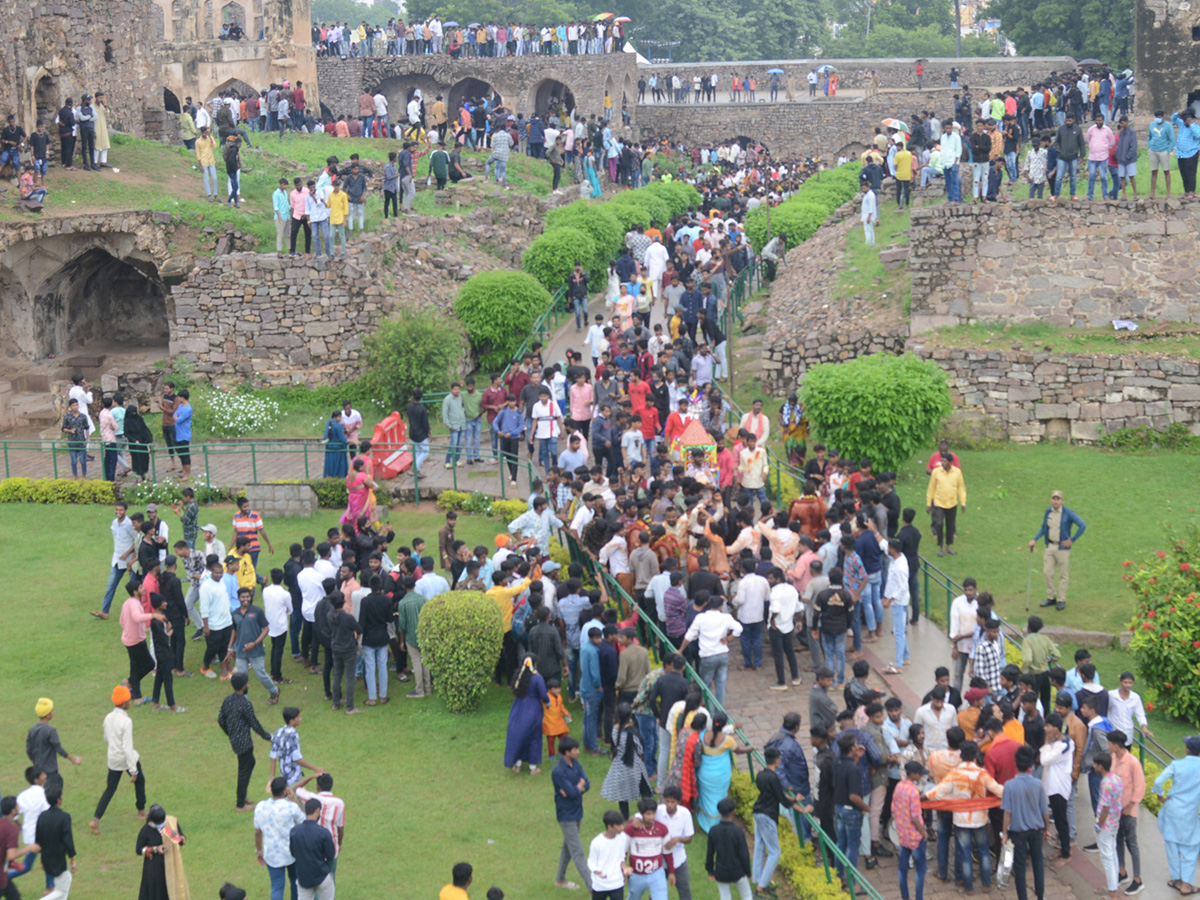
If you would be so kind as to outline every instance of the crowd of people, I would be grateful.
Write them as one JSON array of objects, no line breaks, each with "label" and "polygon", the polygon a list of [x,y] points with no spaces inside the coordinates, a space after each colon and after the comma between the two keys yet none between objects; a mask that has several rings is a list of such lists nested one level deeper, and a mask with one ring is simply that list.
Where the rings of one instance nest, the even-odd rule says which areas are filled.
[{"label": "crowd of people", "polygon": [[1140,142],[1144,140],[1151,174],[1150,199],[1157,199],[1160,172],[1165,180],[1163,196],[1169,196],[1172,170],[1177,167],[1184,194],[1195,194],[1197,163],[1200,159],[1200,123],[1194,103],[1176,111],[1156,110],[1141,137],[1128,118],[1135,91],[1132,71],[1114,72],[1104,68],[1052,74],[1042,82],[1013,90],[973,93],[968,85],[954,95],[954,109],[917,111],[907,122],[878,128],[864,156],[862,221],[869,226],[877,222],[884,176],[894,178],[897,204],[902,207],[911,201],[912,191],[924,189],[940,178],[948,202],[963,203],[963,167],[971,180],[971,202],[1001,202],[1015,199],[1018,182],[1026,182],[1028,198],[1079,199],[1078,184],[1086,168],[1088,201],[1095,199],[1097,184],[1101,200],[1139,198],[1136,180]]},{"label": "crowd of people", "polygon": [[597,55],[622,50],[627,19],[609,21],[611,15],[598,21],[565,23],[554,26],[513,23],[471,23],[466,26],[434,16],[422,21],[405,22],[391,18],[386,25],[372,26],[365,22],[353,27],[348,22],[313,23],[312,42],[318,56],[332,56],[346,59],[362,57],[448,55],[454,58],[485,58],[563,55]]}]

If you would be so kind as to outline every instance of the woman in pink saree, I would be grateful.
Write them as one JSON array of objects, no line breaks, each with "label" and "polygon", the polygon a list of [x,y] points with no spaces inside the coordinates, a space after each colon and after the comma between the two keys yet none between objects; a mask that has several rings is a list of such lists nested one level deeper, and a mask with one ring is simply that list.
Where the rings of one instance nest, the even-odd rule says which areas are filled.
[{"label": "woman in pink saree", "polygon": [[366,461],[360,457],[355,459],[351,470],[347,477],[348,505],[346,510],[341,519],[341,523],[357,527],[357,522],[360,515],[365,515],[371,502],[372,494],[377,485],[366,471]]}]

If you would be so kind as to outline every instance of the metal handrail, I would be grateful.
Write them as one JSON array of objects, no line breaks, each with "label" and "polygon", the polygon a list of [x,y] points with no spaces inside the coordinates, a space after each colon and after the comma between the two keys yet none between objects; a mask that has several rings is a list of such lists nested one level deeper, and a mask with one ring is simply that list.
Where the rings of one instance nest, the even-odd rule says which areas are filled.
[{"label": "metal handrail", "polygon": [[[797,836],[803,844],[801,821],[806,821],[822,852],[827,883],[833,883],[834,875],[829,861],[831,855],[845,872],[851,900],[856,898],[856,887],[870,900],[883,900],[882,896],[821,828],[819,822],[809,814],[793,810]],[[582,552],[573,538],[563,532],[560,538],[571,553],[572,559],[580,561],[598,582],[607,587],[609,594],[616,598],[618,608],[623,614],[625,603],[632,609],[638,608],[629,594],[609,572],[597,566],[590,556]],[[674,644],[653,621],[639,614],[638,629],[640,642],[654,653],[654,647],[664,647],[673,653],[679,652]],[[695,669],[685,661],[685,675],[700,688],[710,711],[719,711],[732,718],[704,683]],[[748,756],[748,766],[752,775],[755,761],[761,769],[767,767],[760,750],[752,749]],[[735,736],[746,746],[751,746],[751,742],[740,728],[735,728]]]}]

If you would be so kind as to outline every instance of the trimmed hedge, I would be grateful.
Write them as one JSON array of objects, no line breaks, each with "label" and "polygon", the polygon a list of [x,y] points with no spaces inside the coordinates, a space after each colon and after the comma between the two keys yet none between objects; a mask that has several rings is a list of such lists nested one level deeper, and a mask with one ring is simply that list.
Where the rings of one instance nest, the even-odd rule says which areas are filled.
[{"label": "trimmed hedge", "polygon": [[645,210],[651,221],[656,221],[661,225],[665,225],[670,218],[670,206],[664,200],[643,188],[630,191],[625,191],[618,194],[610,201],[610,207],[614,208],[618,206],[632,206]]},{"label": "trimmed hedge", "polygon": [[52,478],[36,479],[16,477],[0,480],[0,503],[31,503],[60,505],[69,504],[90,504],[111,505],[115,499],[112,483],[99,480],[78,481]]},{"label": "trimmed hedge", "polygon": [[477,708],[484,693],[490,683],[490,677],[501,649],[503,637],[503,620],[497,604],[488,594],[474,591],[452,591],[437,596],[425,603],[420,612],[418,630],[421,654],[436,679],[437,689],[451,714],[469,712]]},{"label": "trimmed hedge", "polygon": [[307,484],[313,489],[317,496],[319,507],[345,510],[348,504],[348,490],[345,480],[340,478],[313,479],[273,480],[266,483],[275,484]]},{"label": "trimmed hedge", "polygon": [[[858,175],[861,167],[856,164],[847,164],[824,172],[807,179],[788,200],[769,210],[770,234],[774,236],[782,232],[787,234],[787,249],[791,249],[810,237],[836,209],[853,198],[858,192]],[[768,209],[763,205],[748,214],[745,219],[745,230],[756,252],[760,252],[768,239]]]},{"label": "trimmed hedge", "polygon": [[607,204],[578,201],[552,210],[546,215],[545,228],[547,232],[566,227],[577,228],[590,236],[595,245],[595,253],[588,268],[589,277],[593,285],[604,284],[608,262],[617,255],[623,245],[625,232],[620,223]]},{"label": "trimmed hedge", "polygon": [[463,324],[469,339],[479,358],[479,370],[502,369],[529,334],[535,321],[552,303],[551,293],[535,278],[526,272],[495,270],[474,274],[461,287],[454,303],[454,313]]},{"label": "trimmed hedge", "polygon": [[580,261],[587,267],[591,266],[597,255],[594,241],[588,234],[576,227],[566,226],[546,231],[535,240],[522,256],[521,269],[532,275],[551,293],[566,283],[573,269],[575,261]]},{"label": "trimmed hedge", "polygon": [[649,228],[651,217],[647,211],[639,204],[628,202],[622,203],[610,202],[608,206],[610,212],[617,218],[625,232],[631,231],[635,226],[640,224],[644,229]]}]

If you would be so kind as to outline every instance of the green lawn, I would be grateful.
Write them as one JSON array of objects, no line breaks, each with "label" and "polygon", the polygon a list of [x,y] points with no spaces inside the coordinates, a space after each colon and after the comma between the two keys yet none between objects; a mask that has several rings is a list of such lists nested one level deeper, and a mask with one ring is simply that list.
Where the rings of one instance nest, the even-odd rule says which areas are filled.
[{"label": "green lawn", "polygon": [[978,323],[939,329],[921,336],[921,343],[940,346],[1003,350],[1020,349],[1027,352],[1130,354],[1134,355],[1161,354],[1200,357],[1200,328],[1188,324],[1165,323],[1141,324],[1136,332],[1116,331],[1110,327],[1087,328],[1054,326],[1043,323],[1016,324],[1000,322]]},{"label": "green lawn", "polygon": [[[474,896],[497,884],[511,897],[551,897],[559,844],[548,773],[517,778],[501,767],[510,696],[506,690],[490,689],[479,712],[461,717],[447,714],[439,700],[409,701],[402,696],[408,686],[391,683],[392,703],[351,720],[331,711],[321,697],[320,677],[306,675],[286,656],[284,673],[298,683],[284,687],[283,702],[300,706],[305,714],[301,728],[305,757],[329,769],[348,808],[346,839],[338,873],[340,895],[431,897],[448,881],[452,864],[464,860],[476,866]],[[125,900],[136,893],[142,865],[133,852],[137,830],[130,784],[122,783],[96,838],[86,829],[106,776],[101,721],[110,709],[109,694],[128,668],[116,621],[100,622],[86,615],[101,602],[111,549],[107,527],[112,511],[103,507],[26,507],[0,506],[0,528],[9,560],[39,559],[47,535],[70,536],[71,562],[51,564],[60,576],[36,578],[34,596],[16,566],[4,566],[0,587],[8,597],[27,596],[30,602],[9,602],[0,613],[0,633],[19,637],[20,651],[4,655],[0,675],[9,687],[0,697],[0,715],[7,723],[0,780],[7,795],[23,789],[24,739],[38,696],[56,700],[55,724],[68,751],[85,758],[80,769],[66,764],[64,808],[72,814],[79,857],[76,891],[92,900]],[[134,739],[146,772],[149,799],[176,815],[190,839],[183,852],[193,896],[209,898],[226,879],[245,887],[253,897],[267,896],[267,874],[255,864],[252,816],[233,812],[236,761],[215,719],[228,684],[196,678],[176,681],[178,699],[189,711],[178,716],[134,708]],[[267,525],[279,553],[260,557],[260,568],[282,564],[288,543],[336,524],[336,513],[325,509],[315,520],[273,520]],[[585,803],[584,843],[601,830],[600,815],[610,806],[598,796],[608,761],[587,759],[584,764],[594,786]],[[391,515],[405,544],[418,532],[435,548],[440,514],[404,512]],[[263,798],[269,770],[268,745],[256,738],[257,763],[251,790],[252,801]],[[279,707],[268,707],[262,687],[253,678],[250,696],[265,727],[272,731],[280,725]],[[462,516],[458,530],[463,539],[491,544],[495,524]],[[201,511],[229,536],[230,507]],[[694,873],[702,866],[706,843],[700,834],[688,850]],[[699,874],[693,874],[697,898],[713,900],[716,888]],[[188,643],[187,666],[198,670],[201,643]],[[26,876],[22,889],[37,897],[41,873]],[[167,514],[173,537],[178,533],[178,520]]]}]

